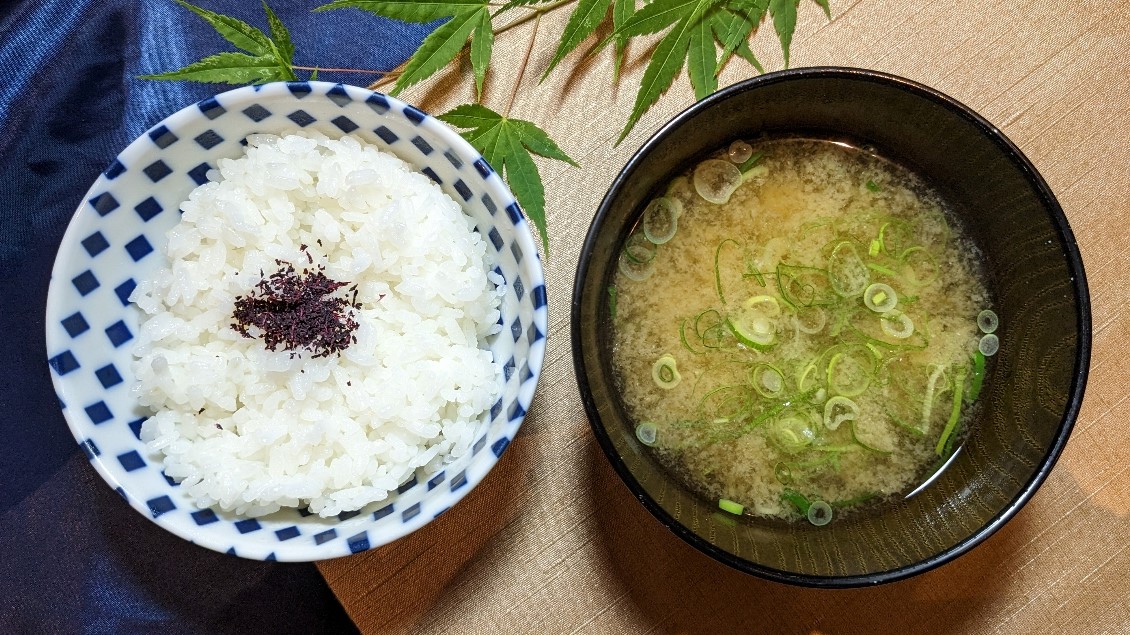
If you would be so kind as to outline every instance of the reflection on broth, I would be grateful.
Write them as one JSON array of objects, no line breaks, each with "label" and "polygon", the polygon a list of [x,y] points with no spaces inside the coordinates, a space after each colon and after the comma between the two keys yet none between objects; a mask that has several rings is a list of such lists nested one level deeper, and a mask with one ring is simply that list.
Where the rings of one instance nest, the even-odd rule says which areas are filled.
[{"label": "reflection on broth", "polygon": [[966,433],[984,379],[986,358],[996,352],[996,315],[992,313],[973,243],[963,238],[939,198],[907,170],[841,143],[779,138],[751,144],[740,140],[671,181],[661,196],[649,202],[621,254],[613,288],[613,369],[628,413],[635,422],[637,437],[688,487],[730,513],[825,524],[832,519],[912,490],[950,457]]}]

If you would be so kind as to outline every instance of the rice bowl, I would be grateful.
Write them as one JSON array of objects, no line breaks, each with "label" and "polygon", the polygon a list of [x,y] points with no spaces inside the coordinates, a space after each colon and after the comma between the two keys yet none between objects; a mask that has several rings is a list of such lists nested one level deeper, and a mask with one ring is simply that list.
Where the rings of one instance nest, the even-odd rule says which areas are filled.
[{"label": "rice bowl", "polygon": [[[361,88],[321,82],[290,82],[236,89],[187,107],[153,126],[122,151],[90,188],[69,225],[53,269],[47,304],[47,360],[65,420],[93,467],[129,505],[161,527],[209,549],[253,559],[308,561],[342,556],[379,546],[412,532],[456,504],[488,475],[516,434],[532,401],[544,355],[548,320],[542,267],[530,228],[505,184],[479,153],[442,122],[399,100]],[[341,499],[313,511],[316,490],[255,493],[241,490],[228,510],[192,488],[201,485],[165,464],[167,446],[158,451],[142,440],[142,430],[154,409],[143,401],[133,363],[145,352],[141,323],[152,292],[145,285],[171,264],[164,254],[166,234],[181,222],[180,206],[228,160],[242,156],[254,135],[286,135],[298,131],[309,137],[354,137],[404,161],[414,177],[435,183],[466,215],[456,225],[474,254],[483,249],[488,279],[476,274],[492,308],[465,310],[493,323],[463,328],[474,321],[442,318],[448,332],[481,340],[466,356],[489,356],[492,376],[501,388],[479,415],[470,414],[471,434],[452,429],[432,435],[435,426],[426,422],[415,433],[399,430],[402,439],[433,436],[420,446],[442,446],[403,478],[393,470],[366,484],[370,498],[388,495],[349,512],[362,498],[351,499],[348,482],[333,485]],[[207,425],[230,425],[213,396],[223,402],[226,389],[216,390],[217,376],[204,364],[193,379],[165,387],[172,402],[203,399]],[[316,242],[282,254],[296,270],[320,271],[352,283],[344,259],[334,260]],[[258,343],[258,353],[239,353],[245,360],[257,355],[277,367],[294,363],[281,345],[271,356],[261,340],[245,338],[233,328],[229,303],[226,318],[196,315],[187,322],[197,327],[215,318],[237,347]],[[395,324],[399,303],[428,311],[426,293],[391,294],[355,312],[373,309]],[[381,362],[407,369],[418,355],[417,344],[401,334],[380,338],[397,359]],[[366,394],[418,400],[402,372],[383,375],[385,386]],[[327,370],[363,350],[352,345],[326,356],[303,355],[303,362]],[[338,438],[339,461],[376,440],[356,435]],[[304,398],[323,396],[334,384],[315,388],[308,368],[290,388],[307,389]],[[252,287],[277,271],[273,262],[261,272],[240,266]],[[453,410],[478,407],[483,400],[459,393]],[[205,306],[197,284],[184,284],[176,293],[196,293],[190,304]],[[426,372],[435,376],[448,362],[448,352]],[[262,440],[247,439],[245,449],[252,455]],[[159,319],[147,338],[164,337]],[[400,242],[417,230],[407,219]],[[377,399],[356,408],[376,414]],[[228,304],[243,286],[225,289]],[[363,245],[375,263],[376,242]],[[321,218],[311,227],[333,232]],[[210,387],[194,396],[193,382]],[[293,465],[318,465],[301,456]],[[398,251],[381,246],[382,259]],[[448,300],[471,306],[471,297]],[[145,401],[164,399],[149,392]],[[431,460],[450,449],[447,459]],[[348,287],[330,295],[344,297]],[[325,381],[339,381],[333,371]]]}]

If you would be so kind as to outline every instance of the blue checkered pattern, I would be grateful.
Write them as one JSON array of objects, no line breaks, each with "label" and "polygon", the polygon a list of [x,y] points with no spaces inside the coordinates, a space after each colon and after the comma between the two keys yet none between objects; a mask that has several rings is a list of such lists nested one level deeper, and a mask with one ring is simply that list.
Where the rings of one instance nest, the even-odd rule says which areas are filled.
[{"label": "blue checkered pattern", "polygon": [[[544,356],[547,313],[543,272],[529,226],[499,176],[465,141],[438,120],[394,98],[355,87],[318,82],[269,84],[230,91],[175,113],[128,146],[102,174],[80,204],[58,252],[48,298],[48,364],[68,423],[91,463],[132,507],[168,530],[213,550],[261,560],[315,560],[347,555],[385,544],[418,528],[452,506],[480,482],[509,445],[531,403]],[[138,283],[164,265],[163,235],[179,221],[179,205],[220,158],[242,155],[242,142],[250,133],[288,133],[299,129],[319,131],[332,137],[350,133],[391,151],[439,184],[474,220],[508,286],[501,308],[500,332],[487,341],[494,356],[505,368],[504,396],[483,416],[470,453],[435,473],[418,473],[402,484],[388,500],[326,520],[303,509],[293,509],[254,519],[193,505],[183,488],[163,474],[162,458],[139,440],[145,413],[130,397],[132,351],[140,315],[128,298]]]}]

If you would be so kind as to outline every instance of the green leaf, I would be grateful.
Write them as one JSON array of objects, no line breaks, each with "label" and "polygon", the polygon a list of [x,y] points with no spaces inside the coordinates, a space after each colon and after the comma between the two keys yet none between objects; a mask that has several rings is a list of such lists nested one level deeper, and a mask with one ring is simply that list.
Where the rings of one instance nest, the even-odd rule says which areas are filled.
[{"label": "green leaf", "polygon": [[264,1],[263,6],[267,16],[273,39],[268,37],[259,30],[239,20],[190,5],[182,0],[177,0],[178,3],[202,17],[228,41],[251,54],[225,52],[210,56],[177,70],[158,74],[139,76],[143,79],[180,80],[240,85],[250,83],[256,84],[271,81],[291,81],[296,80],[292,65],[294,50],[289,33],[283,24]]},{"label": "green leaf", "polygon": [[538,4],[546,4],[557,1],[555,0],[510,0],[497,11],[495,15],[497,15],[517,7],[524,6],[530,6]]},{"label": "green leaf", "polygon": [[607,13],[612,0],[579,0],[578,4],[568,20],[555,54],[543,75],[541,80],[544,80],[563,58],[575,49],[578,45],[592,34],[603,20]]},{"label": "green leaf", "polygon": [[703,0],[655,0],[637,12],[615,31],[614,35],[640,36],[656,33],[688,17]]},{"label": "green leaf", "polygon": [[758,27],[767,9],[768,0],[761,0],[753,2],[730,2],[727,6],[718,7],[710,16],[715,34],[722,47],[718,69],[719,73],[731,56],[736,53],[751,63],[759,72],[764,73],[764,69],[749,50],[748,41]]},{"label": "green leaf", "polygon": [[797,6],[798,0],[770,0],[769,7],[769,12],[772,17],[775,29],[782,48],[785,68],[789,67],[789,53],[792,39],[795,29],[797,17]]},{"label": "green leaf", "polygon": [[542,129],[532,122],[505,117],[480,104],[462,105],[438,117],[454,127],[467,129],[462,135],[494,168],[505,179],[517,200],[537,230],[548,256],[548,235],[545,220],[545,194],[543,182],[532,157],[532,153],[576,165]]},{"label": "green leaf", "polygon": [[827,18],[830,20],[831,18],[831,11],[829,3],[829,0],[815,0],[816,3],[823,8]]},{"label": "green leaf", "polygon": [[565,162],[575,167],[581,167],[577,163],[561,150],[559,146],[550,138],[546,132],[534,124],[527,121],[517,120],[511,120],[523,143],[530,151],[544,157]]},{"label": "green leaf", "polygon": [[274,54],[254,57],[243,53],[226,52],[210,56],[178,70],[155,75],[142,75],[141,79],[178,80],[187,80],[208,83],[251,84],[273,81],[285,81],[294,79],[293,72],[287,67],[281,66]]},{"label": "green leaf", "polygon": [[457,14],[430,33],[409,59],[391,94],[397,94],[405,88],[424,80],[450,63],[462,49],[471,33],[482,19],[481,14],[486,14],[489,21],[489,10],[485,5],[474,11],[468,11]]},{"label": "green leaf", "polygon": [[686,57],[689,43],[690,16],[686,16],[661,39],[653,53],[652,58],[645,71],[628,121],[616,142],[617,146],[623,140],[642,116],[669,87],[681,68]]},{"label": "green leaf", "polygon": [[344,8],[356,8],[385,17],[408,22],[425,23],[486,7],[487,0],[447,0],[443,1],[423,0],[335,0],[329,4],[317,7],[313,11],[320,11]]},{"label": "green leaf", "polygon": [[479,128],[491,125],[497,122],[501,116],[485,106],[478,104],[464,104],[438,117],[451,125],[460,128]]},{"label": "green leaf", "polygon": [[472,38],[470,57],[475,78],[476,98],[481,97],[486,74],[491,57],[494,40],[494,34],[492,28],[491,16],[487,10],[477,12],[480,17]]},{"label": "green leaf", "polygon": [[209,23],[219,34],[236,47],[255,56],[269,55],[272,51],[272,46],[269,38],[258,29],[235,18],[219,14],[190,4],[182,0],[175,0],[183,7],[195,13]]},{"label": "green leaf", "polygon": [[[635,9],[635,0],[615,0],[613,7],[613,25],[614,31],[619,31],[624,24],[634,15]],[[622,34],[614,36],[615,42],[615,55],[613,75],[613,79],[614,83],[618,83],[629,36]]]},{"label": "green leaf", "polygon": [[289,32],[285,26],[267,4],[265,0],[262,3],[267,17],[269,26],[274,47],[279,53],[281,57],[281,61],[290,66],[293,62],[294,48]]},{"label": "green leaf", "polygon": [[699,20],[697,24],[691,28],[687,62],[688,74],[698,100],[703,99],[717,90],[717,62],[715,45],[711,23],[707,20]]}]

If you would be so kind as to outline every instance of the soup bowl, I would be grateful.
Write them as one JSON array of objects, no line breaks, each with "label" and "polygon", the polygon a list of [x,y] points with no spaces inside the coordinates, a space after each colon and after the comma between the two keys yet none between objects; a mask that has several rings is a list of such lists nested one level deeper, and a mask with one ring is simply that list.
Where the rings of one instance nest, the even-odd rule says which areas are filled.
[{"label": "soup bowl", "polygon": [[[596,213],[582,249],[572,299],[573,356],[579,388],[598,444],[629,489],[664,526],[705,554],[739,570],[776,581],[815,587],[863,586],[898,580],[934,568],[969,551],[1014,517],[1049,474],[1070,435],[1085,389],[1091,342],[1089,297],[1080,253],[1061,206],[1030,161],[991,123],[945,94],[905,79],[868,70],[812,67],[769,74],[728,87],[682,112],[646,142],[617,176]],[[843,142],[869,150],[916,173],[944,199],[982,255],[989,290],[1000,318],[1000,345],[968,436],[942,471],[911,493],[866,512],[838,518],[823,527],[721,513],[717,502],[697,496],[664,469],[638,438],[620,394],[610,360],[613,324],[608,293],[622,248],[646,205],[675,176],[734,140],[795,135]]]}]

